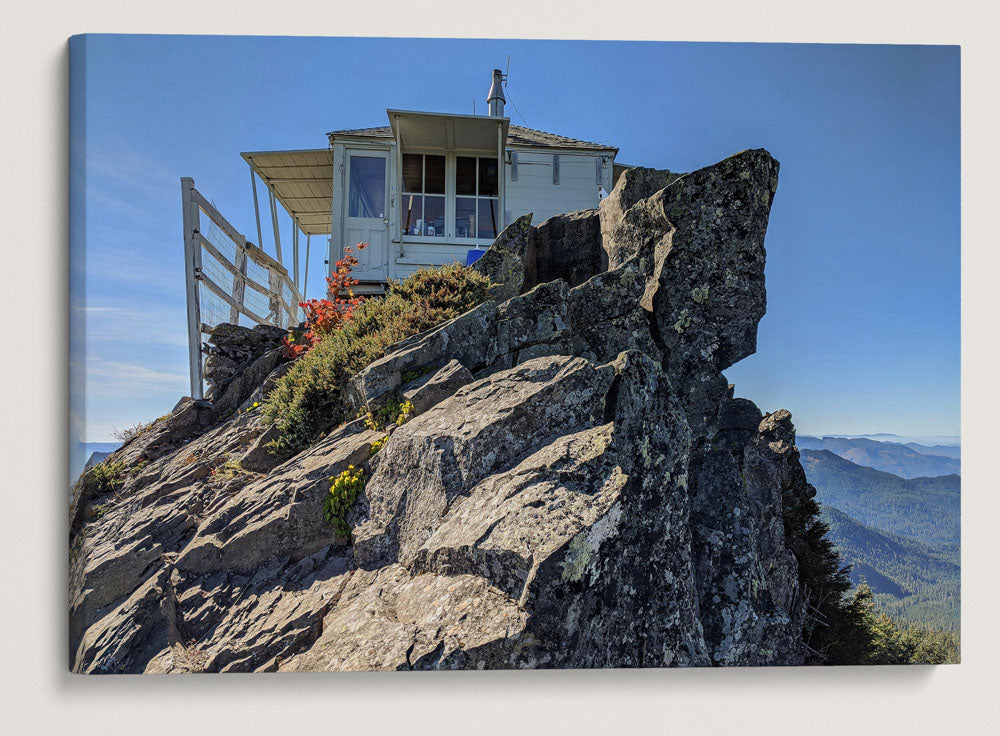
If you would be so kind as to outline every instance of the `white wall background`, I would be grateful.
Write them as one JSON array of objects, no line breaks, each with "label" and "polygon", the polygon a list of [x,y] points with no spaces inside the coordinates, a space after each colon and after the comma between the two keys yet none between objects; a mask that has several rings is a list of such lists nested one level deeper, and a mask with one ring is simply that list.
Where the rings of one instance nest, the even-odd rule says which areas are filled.
[{"label": "white wall background", "polygon": [[[518,181],[512,181],[512,166],[505,166],[505,209],[509,214],[506,220],[508,224],[525,213],[534,212],[533,224],[537,225],[554,215],[597,207],[599,202],[597,176],[597,155],[581,155],[559,154],[559,184],[553,184],[553,154],[548,152],[518,151]],[[602,183],[609,192],[613,166],[609,158],[608,166],[602,171]]]}]

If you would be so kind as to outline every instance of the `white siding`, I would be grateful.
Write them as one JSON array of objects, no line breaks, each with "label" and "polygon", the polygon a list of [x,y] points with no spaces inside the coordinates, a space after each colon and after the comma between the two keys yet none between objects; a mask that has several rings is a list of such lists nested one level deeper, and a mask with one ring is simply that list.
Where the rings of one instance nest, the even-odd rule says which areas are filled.
[{"label": "white siding", "polygon": [[[402,255],[397,254],[391,269],[391,276],[395,279],[401,279],[422,267],[427,267],[435,265],[443,265],[455,262],[465,263],[468,250],[474,246],[466,244],[456,245],[449,245],[443,242],[439,244],[419,243],[402,243]],[[400,244],[393,244],[398,249]]]},{"label": "white siding", "polygon": [[[512,180],[512,166],[505,166],[506,203],[507,223],[528,212],[534,212],[533,224],[538,224],[554,215],[597,207],[599,202],[599,185],[597,179],[597,167],[601,157],[597,154],[582,155],[567,153],[559,154],[559,184],[553,183],[553,152],[517,151],[518,167],[518,177],[516,181]],[[606,192],[610,191],[613,162],[607,155],[607,163],[602,169],[602,183]]]}]

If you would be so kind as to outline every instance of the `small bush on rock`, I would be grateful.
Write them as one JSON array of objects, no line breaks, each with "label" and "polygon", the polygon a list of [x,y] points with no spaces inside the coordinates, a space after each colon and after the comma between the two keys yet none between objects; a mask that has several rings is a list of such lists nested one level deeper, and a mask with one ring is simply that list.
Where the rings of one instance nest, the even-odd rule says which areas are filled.
[{"label": "small bush on rock", "polygon": [[347,515],[355,502],[358,495],[365,485],[365,474],[363,469],[349,465],[347,470],[342,471],[339,475],[330,477],[331,484],[329,494],[324,503],[324,519],[333,526],[338,536],[347,537],[350,533],[351,529],[346,520]]},{"label": "small bush on rock", "polygon": [[414,405],[409,400],[399,401],[394,397],[389,397],[384,406],[375,411],[369,410],[363,410],[358,414],[358,418],[363,418],[365,426],[372,431],[380,431],[389,425],[401,426],[413,416]]},{"label": "small bush on rock", "polygon": [[125,463],[120,461],[113,463],[101,462],[88,469],[82,476],[83,489],[86,497],[92,498],[101,496],[118,490],[125,483]]},{"label": "small bush on rock", "polygon": [[[354,294],[353,287],[360,282],[352,276],[353,268],[359,263],[351,247],[345,249],[344,259],[335,262],[335,269],[327,279],[328,293],[333,295],[334,299],[311,299],[299,304],[306,312],[305,329],[300,332],[293,330],[283,341],[287,357],[295,359],[302,356],[314,347],[323,337],[350,320],[354,308],[363,302],[364,298]],[[367,243],[360,243],[356,246],[359,251],[367,247]]]},{"label": "small bush on rock", "polygon": [[488,299],[490,280],[467,267],[455,264],[438,268],[418,271],[399,283],[390,283],[387,294],[382,298],[366,300],[353,308],[349,318],[324,335],[293,366],[269,395],[263,409],[264,421],[277,427],[278,437],[270,446],[272,453],[284,459],[306,448],[323,433],[350,418],[342,400],[342,390],[352,376],[385,354],[386,347],[455,317]]}]

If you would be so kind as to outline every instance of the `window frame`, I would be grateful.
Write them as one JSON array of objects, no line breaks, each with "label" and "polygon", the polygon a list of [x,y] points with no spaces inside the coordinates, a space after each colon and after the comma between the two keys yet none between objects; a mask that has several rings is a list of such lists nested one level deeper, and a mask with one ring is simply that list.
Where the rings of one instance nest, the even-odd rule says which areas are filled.
[{"label": "window frame", "polygon": [[[455,234],[457,174],[457,156],[477,158],[476,203],[481,199],[494,199],[497,203],[498,233],[503,231],[503,180],[505,169],[504,161],[495,154],[481,151],[443,151],[439,149],[412,147],[397,147],[396,203],[396,228],[399,235],[399,242],[403,244],[420,244],[468,248],[492,245],[494,238],[465,237],[460,239]],[[441,156],[445,156],[445,236],[411,235],[403,233],[405,210],[405,196],[403,186],[402,157],[407,154],[415,154]],[[478,195],[478,162],[480,158],[496,159],[498,168],[497,195]],[[472,199],[472,195],[461,195]],[[425,158],[422,165],[426,167]],[[424,181],[421,186],[427,187]],[[432,194],[428,196],[442,196]]]},{"label": "window frame", "polygon": [[[474,210],[476,214],[477,228],[481,201],[493,201],[497,202],[496,217],[496,234],[492,237],[483,238],[477,235],[473,237],[458,237],[457,233],[453,235],[454,239],[461,242],[485,242],[492,243],[502,230],[502,217],[500,203],[502,167],[503,162],[495,156],[474,154],[460,154],[456,152],[455,162],[456,180],[455,208],[456,212],[451,221],[454,228],[456,224],[458,198],[469,199],[475,201]],[[475,159],[475,193],[471,195],[467,194],[457,194],[457,157],[470,158]],[[495,195],[484,195],[479,193],[480,183],[480,159],[490,159],[497,162],[497,191]]]},{"label": "window frame", "polygon": [[[357,219],[383,219],[389,216],[391,201],[390,189],[389,185],[390,175],[388,155],[381,155],[380,151],[375,150],[370,152],[364,151],[358,152],[352,151],[347,159],[348,173],[345,184],[345,217]],[[352,214],[352,194],[355,190],[354,185],[354,159],[364,159],[381,160],[383,164],[383,192],[382,213],[378,215]]]},{"label": "window frame", "polygon": [[[427,150],[407,149],[400,152],[399,163],[398,189],[399,193],[398,212],[398,229],[402,242],[440,244],[448,239],[448,214],[449,204],[448,155],[439,151]],[[444,201],[444,212],[445,232],[441,235],[416,235],[404,234],[403,230],[406,198],[411,194],[415,196],[428,197],[441,197]],[[443,194],[426,194],[426,156],[442,156],[445,160],[445,185]],[[403,180],[403,156],[409,154],[422,156],[421,186],[422,192],[405,192]]]}]

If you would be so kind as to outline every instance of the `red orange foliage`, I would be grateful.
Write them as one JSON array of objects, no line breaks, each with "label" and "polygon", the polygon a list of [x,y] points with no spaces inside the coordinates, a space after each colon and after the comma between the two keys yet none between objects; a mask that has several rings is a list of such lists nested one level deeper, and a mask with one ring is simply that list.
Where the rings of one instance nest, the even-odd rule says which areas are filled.
[{"label": "red orange foliage", "polygon": [[[363,301],[363,297],[354,295],[353,287],[360,282],[352,276],[352,269],[359,264],[354,254],[354,249],[347,247],[344,251],[344,258],[335,262],[335,268],[327,280],[328,292],[334,299],[311,299],[299,304],[306,312],[305,329],[299,337],[289,336],[284,339],[284,344],[288,357],[293,359],[305,354],[325,335],[340,327],[344,323],[350,320],[354,308]],[[359,251],[367,247],[367,243],[359,243],[356,247]]]}]

